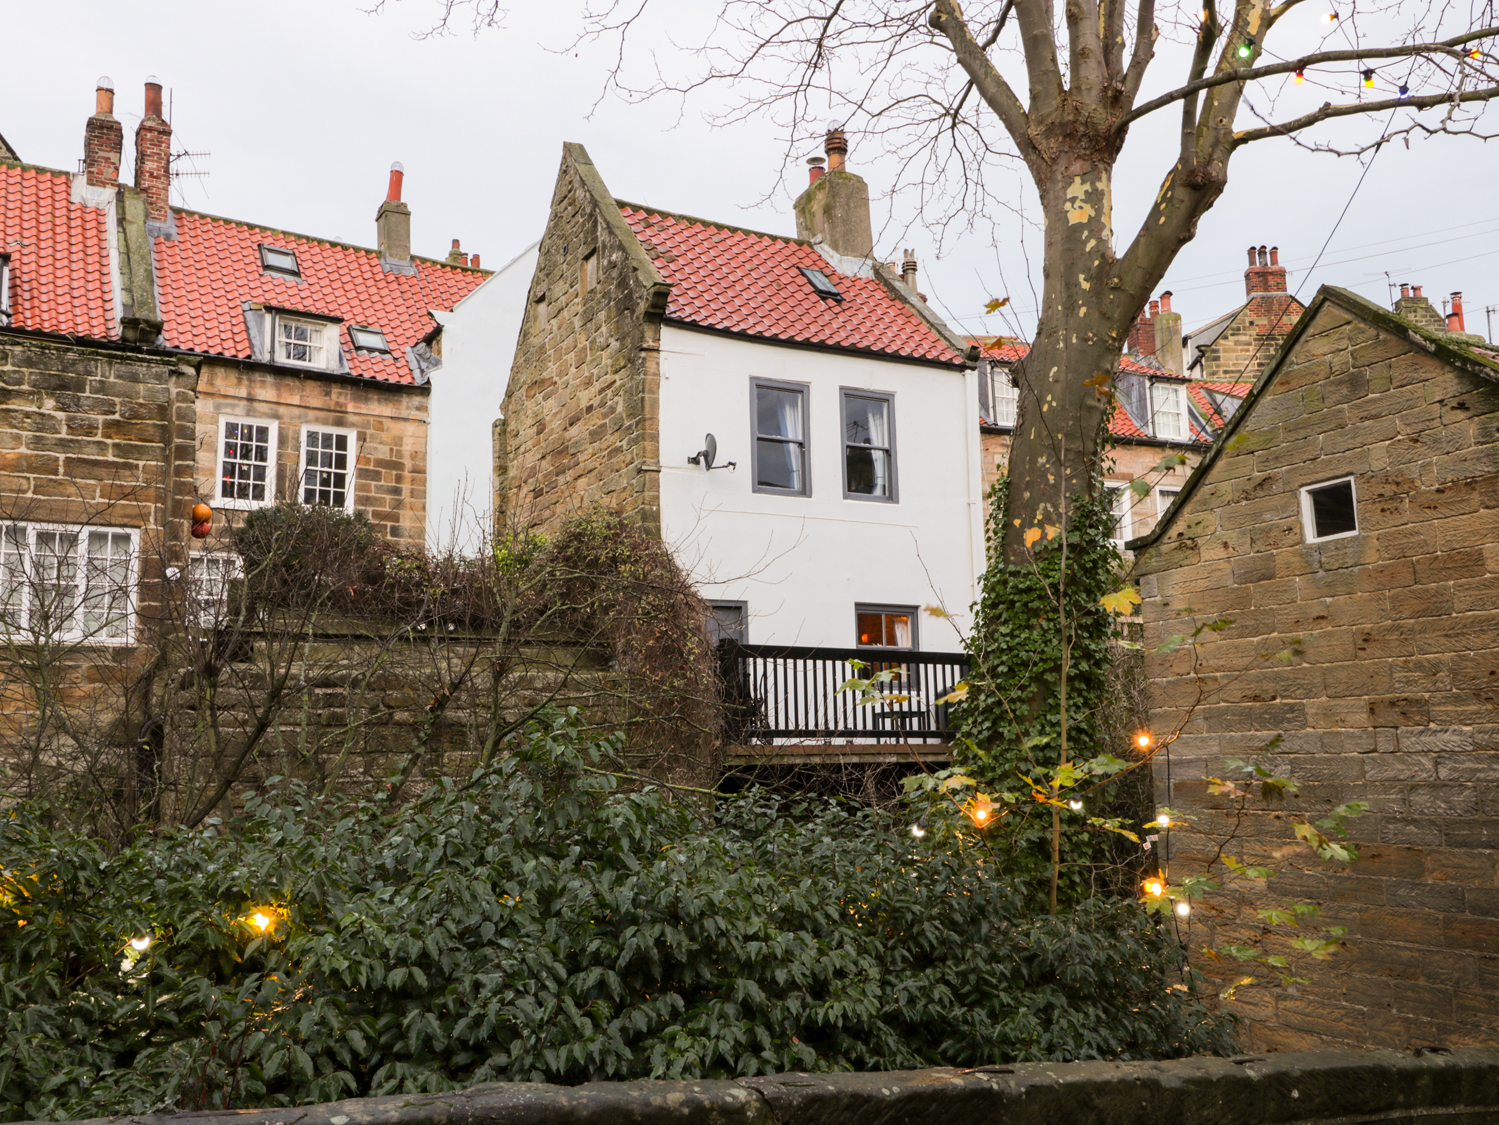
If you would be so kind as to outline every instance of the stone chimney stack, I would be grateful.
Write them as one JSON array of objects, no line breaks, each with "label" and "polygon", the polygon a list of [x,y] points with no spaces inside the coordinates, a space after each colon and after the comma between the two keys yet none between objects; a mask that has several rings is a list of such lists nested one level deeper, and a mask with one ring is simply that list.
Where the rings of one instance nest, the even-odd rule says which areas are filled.
[{"label": "stone chimney stack", "polygon": [[460,239],[453,238],[450,251],[445,259],[446,263],[452,265],[460,265],[464,256],[461,250]]},{"label": "stone chimney stack", "polygon": [[1447,331],[1454,333],[1465,333],[1465,329],[1462,302],[1462,292],[1453,292],[1450,297],[1450,310],[1446,317]]},{"label": "stone chimney stack", "polygon": [[387,200],[382,203],[377,213],[377,244],[384,266],[397,269],[411,266],[410,208],[401,201],[404,175],[404,166],[398,161],[391,165]]},{"label": "stone chimney stack", "polygon": [[169,191],[170,187],[171,128],[162,115],[162,86],[156,77],[148,77],[145,84],[145,114],[137,129],[135,140],[136,157],[135,185],[145,199],[148,221],[165,222],[170,218]]},{"label": "stone chimney stack", "polygon": [[1249,263],[1245,275],[1246,295],[1249,299],[1259,295],[1288,293],[1286,269],[1278,262],[1278,247],[1268,248],[1261,246],[1249,248]]},{"label": "stone chimney stack", "polygon": [[849,257],[868,258],[872,253],[873,246],[868,185],[862,178],[847,171],[845,167],[848,143],[843,130],[835,128],[827,133],[825,141],[827,172],[815,178],[794,204],[798,238],[810,240],[820,237],[825,245],[835,253]]},{"label": "stone chimney stack", "polygon": [[1182,321],[1179,313],[1172,311],[1171,305],[1172,291],[1163,291],[1159,299],[1160,311],[1153,319],[1153,332],[1157,358],[1164,370],[1185,378],[1185,359],[1183,345]]},{"label": "stone chimney stack", "polygon": [[1401,297],[1396,300],[1393,310],[1397,315],[1431,331],[1441,332],[1448,331],[1447,322],[1431,303],[1422,293],[1422,286],[1401,284]]},{"label": "stone chimney stack", "polygon": [[86,183],[91,187],[113,188],[117,187],[122,156],[123,126],[113,115],[114,87],[110,77],[101,76],[96,83],[96,111],[86,124],[84,151]]}]

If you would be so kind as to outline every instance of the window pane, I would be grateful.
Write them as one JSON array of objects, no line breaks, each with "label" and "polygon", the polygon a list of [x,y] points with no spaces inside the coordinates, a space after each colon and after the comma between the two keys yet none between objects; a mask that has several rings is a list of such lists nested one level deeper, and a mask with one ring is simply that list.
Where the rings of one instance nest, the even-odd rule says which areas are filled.
[{"label": "window pane", "polygon": [[1357,522],[1352,481],[1343,481],[1327,486],[1311,490],[1309,494],[1314,522],[1314,536],[1318,539],[1357,531]]},{"label": "window pane", "polygon": [[1155,436],[1168,439],[1185,440],[1186,434],[1181,387],[1157,384],[1152,386],[1151,395]]},{"label": "window pane", "polygon": [[26,578],[26,528],[17,524],[0,528],[0,628],[8,632],[19,631],[24,625]]},{"label": "window pane", "polygon": [[802,491],[802,446],[796,443],[760,439],[757,443],[757,486]]},{"label": "window pane", "polygon": [[757,435],[762,436],[772,436],[798,441],[802,440],[802,392],[765,387],[759,387],[756,392],[757,398]]},{"label": "window pane", "polygon": [[883,448],[889,448],[889,401],[848,396],[844,398],[845,442],[852,444],[870,445]]},{"label": "window pane", "polygon": [[131,550],[131,536],[126,532],[90,531],[88,535],[84,593],[79,620],[80,632],[87,637],[125,638],[127,632],[129,600],[129,570]]},{"label": "window pane", "polygon": [[857,620],[858,646],[884,646],[884,615],[877,613],[857,613]]},{"label": "window pane", "polygon": [[322,504],[340,508],[347,507],[349,475],[349,434],[309,430],[305,434],[303,493],[303,503]]},{"label": "window pane", "polygon": [[1002,370],[994,369],[991,374],[991,399],[993,403],[994,423],[1001,426],[1011,427],[1015,425],[1018,394],[1017,389],[1011,384],[1009,374]]},{"label": "window pane", "polygon": [[745,608],[740,605],[719,603],[710,605],[710,610],[708,623],[711,640],[716,642],[727,639],[744,643],[746,637],[745,620]]},{"label": "window pane", "polygon": [[74,532],[38,530],[34,534],[34,551],[31,558],[30,607],[30,629],[34,634],[52,636],[72,631],[77,598],[77,565],[78,535]]},{"label": "window pane", "polygon": [[849,446],[846,450],[846,489],[849,493],[882,497],[889,497],[889,454],[883,450]]},{"label": "window pane", "polygon": [[1121,547],[1130,537],[1131,510],[1132,495],[1127,488],[1106,488],[1109,495],[1111,509],[1115,518],[1111,540]]}]

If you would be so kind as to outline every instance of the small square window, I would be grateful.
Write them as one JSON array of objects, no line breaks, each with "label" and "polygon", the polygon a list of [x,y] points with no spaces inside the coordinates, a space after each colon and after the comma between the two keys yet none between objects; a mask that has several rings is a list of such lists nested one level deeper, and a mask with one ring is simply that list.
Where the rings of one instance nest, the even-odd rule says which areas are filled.
[{"label": "small square window", "polygon": [[913,607],[858,605],[856,609],[857,643],[859,647],[897,648],[911,650],[916,649],[916,632],[917,608]]},{"label": "small square window", "polygon": [[1317,542],[1353,536],[1358,534],[1355,485],[1352,476],[1341,479],[1305,487],[1301,491],[1302,518],[1307,542]]},{"label": "small square window", "polygon": [[301,277],[296,254],[293,251],[262,244],[259,248],[263,271],[295,277]]},{"label": "small square window", "polygon": [[725,640],[731,640],[742,644],[747,643],[747,603],[742,601],[710,601],[708,605],[709,614],[707,624],[710,638],[715,644]]},{"label": "small square window", "polygon": [[379,329],[359,326],[350,326],[349,331],[352,344],[358,350],[386,353],[390,350],[383,331]]},{"label": "small square window", "polygon": [[804,267],[798,267],[800,271],[810,282],[814,290],[819,296],[841,301],[843,296],[834,283],[823,270]]}]

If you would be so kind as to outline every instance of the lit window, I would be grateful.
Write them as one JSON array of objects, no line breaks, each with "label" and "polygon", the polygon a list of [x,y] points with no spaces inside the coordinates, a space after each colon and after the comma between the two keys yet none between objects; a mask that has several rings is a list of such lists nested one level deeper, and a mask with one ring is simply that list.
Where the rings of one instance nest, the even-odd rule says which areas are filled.
[{"label": "lit window", "polygon": [[295,252],[262,244],[259,249],[263,269],[267,272],[296,277],[300,277],[300,270]]},{"label": "lit window", "polygon": [[991,364],[989,368],[990,386],[990,394],[992,406],[992,423],[999,426],[1013,428],[1016,422],[1018,395],[1017,389],[1012,383],[1009,371],[997,365]]},{"label": "lit window", "polygon": [[1307,542],[1317,542],[1353,536],[1358,534],[1355,485],[1352,476],[1301,488],[1302,517]]},{"label": "lit window", "polygon": [[10,280],[10,258],[8,254],[0,254],[0,327],[7,326],[11,323]]},{"label": "lit window", "polygon": [[327,368],[326,332],[329,326],[325,323],[298,319],[277,315],[275,319],[275,350],[274,357],[276,361],[317,368]]},{"label": "lit window", "polygon": [[1131,538],[1131,521],[1132,493],[1126,485],[1105,485],[1114,517],[1114,525],[1109,539],[1122,551],[1125,547],[1125,543]]},{"label": "lit window", "polygon": [[857,643],[860,647],[896,648],[914,650],[916,646],[916,607],[860,605],[856,607]]},{"label": "lit window", "polygon": [[845,460],[844,497],[893,500],[895,496],[894,443],[892,425],[893,403],[890,396],[843,392],[843,409]]},{"label": "lit window", "polygon": [[239,555],[231,553],[207,553],[190,556],[188,575],[188,623],[201,627],[212,627],[222,619],[229,603],[229,596],[232,584],[243,576],[242,562]]},{"label": "lit window", "polygon": [[1167,383],[1153,383],[1150,390],[1151,398],[1153,436],[1169,440],[1185,440],[1187,436],[1183,388],[1179,385]]},{"label": "lit window", "polygon": [[815,292],[822,297],[843,301],[843,296],[836,286],[823,270],[804,267],[798,267],[811,284]]},{"label": "lit window", "polygon": [[0,631],[12,639],[22,638],[31,643],[65,641],[130,642],[133,625],[133,596],[137,533],[131,530],[27,524],[0,525]]},{"label": "lit window", "polygon": [[755,491],[805,495],[809,493],[806,469],[805,408],[806,388],[798,386],[755,382],[753,386],[755,414]]},{"label": "lit window", "polygon": [[359,350],[388,353],[390,349],[383,331],[379,329],[359,326],[350,326],[349,331],[351,341],[354,347]]},{"label": "lit window", "polygon": [[1157,488],[1157,516],[1163,516],[1180,493],[1180,488]]},{"label": "lit window", "polygon": [[219,469],[219,500],[222,506],[234,508],[248,508],[272,504],[275,500],[275,472],[277,437],[277,424],[273,421],[246,419],[222,418],[220,424]]},{"label": "lit window", "polygon": [[303,504],[319,504],[347,510],[351,507],[353,496],[353,472],[356,437],[355,431],[304,426],[299,496]]},{"label": "lit window", "polygon": [[586,293],[597,286],[597,252],[591,252],[582,259],[580,266],[580,285],[582,293]]}]

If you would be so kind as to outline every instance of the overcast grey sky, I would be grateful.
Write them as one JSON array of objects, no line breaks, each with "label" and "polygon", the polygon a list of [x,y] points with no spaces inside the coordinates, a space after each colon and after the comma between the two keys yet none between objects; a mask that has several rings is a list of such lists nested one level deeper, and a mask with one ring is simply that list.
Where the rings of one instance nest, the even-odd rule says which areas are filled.
[{"label": "overcast grey sky", "polygon": [[[628,104],[610,96],[591,114],[608,57],[598,49],[556,53],[570,39],[575,0],[516,7],[503,31],[418,40],[438,10],[437,0],[398,0],[377,16],[364,13],[369,0],[261,0],[256,4],[163,0],[148,5],[90,0],[0,0],[7,63],[0,73],[0,131],[29,163],[76,169],[97,76],[113,77],[129,155],[146,76],[157,75],[171,94],[176,149],[212,155],[184,162],[209,174],[179,179],[173,201],[200,211],[370,245],[390,161],[404,162],[416,252],[441,258],[454,236],[497,268],[541,234],[563,140],[584,142],[617,197],[778,233],[793,233],[791,193],[806,182],[802,162],[786,170],[784,141],[768,120],[716,130],[703,121],[716,102]],[[1378,156],[1317,273],[1305,274],[1364,170],[1357,161],[1306,153],[1283,141],[1264,141],[1235,156],[1228,189],[1166,278],[1189,329],[1241,302],[1246,246],[1278,245],[1304,298],[1322,283],[1340,284],[1387,304],[1386,277],[1423,285],[1436,302],[1453,290],[1463,290],[1469,331],[1485,332],[1485,306],[1499,306],[1499,147],[1457,137],[1388,145]],[[937,235],[910,226],[915,198],[892,199],[878,250],[889,257],[911,244],[922,261],[921,287],[956,325],[969,332],[1029,331],[1040,280],[1037,237],[1009,212],[995,214],[995,231],[947,239],[937,260]],[[1168,167],[1174,121],[1168,112],[1136,125],[1115,183],[1116,228],[1127,239]],[[894,171],[855,135],[849,162],[879,197]],[[1289,28],[1280,52],[1292,54],[1303,31],[1312,50],[1315,12],[1307,8],[1305,29]],[[1014,318],[983,316],[986,299],[1012,295]],[[659,30],[641,41],[666,56],[673,50]],[[1155,85],[1165,89],[1179,77],[1164,58]],[[1343,135],[1367,135],[1376,126],[1356,118]],[[707,9],[673,0],[686,21]],[[1328,94],[1308,88],[1305,101],[1318,105]],[[786,185],[761,204],[784,170]]]}]

